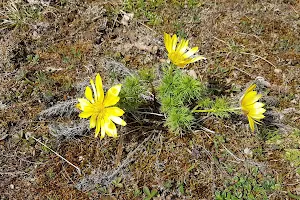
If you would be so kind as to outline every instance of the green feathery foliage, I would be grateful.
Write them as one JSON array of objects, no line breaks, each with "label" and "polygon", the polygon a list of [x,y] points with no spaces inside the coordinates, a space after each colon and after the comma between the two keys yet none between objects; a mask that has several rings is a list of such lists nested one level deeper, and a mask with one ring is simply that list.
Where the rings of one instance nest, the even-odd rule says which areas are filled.
[{"label": "green feathery foliage", "polygon": [[217,117],[224,118],[226,118],[230,116],[228,111],[230,108],[230,106],[227,99],[223,97],[219,98],[218,96],[215,101],[212,107],[213,110],[217,110],[216,111],[212,113]]},{"label": "green feathery foliage", "polygon": [[134,76],[129,76],[125,78],[120,94],[120,103],[119,101],[120,107],[121,107],[125,109],[127,111],[131,111],[136,109],[142,105],[145,101],[141,96],[141,94],[144,94],[147,90],[143,85],[141,82],[141,81],[137,75],[132,75]]},{"label": "green feathery foliage", "polygon": [[214,102],[211,99],[207,98],[202,99],[198,101],[198,105],[197,107],[199,110],[204,109],[203,111],[210,113],[216,116],[216,117],[225,118],[229,117],[230,116],[230,112],[235,112],[239,110],[235,109],[232,109],[230,105],[228,100],[224,97],[217,97]]},{"label": "green feathery foliage", "polygon": [[166,124],[170,129],[172,131],[178,132],[182,132],[183,130],[190,129],[192,123],[194,119],[194,118],[193,114],[189,108],[184,106],[179,106],[181,107],[175,107],[172,109],[170,111],[166,120]]},{"label": "green feathery foliage", "polygon": [[164,68],[163,77],[160,84],[158,88],[158,98],[161,103],[161,111],[166,114],[167,118],[166,120],[166,124],[172,131],[179,132],[190,128],[192,123],[194,119],[191,109],[190,109],[198,98],[201,98],[204,92],[204,88],[201,82],[186,74],[181,70],[172,67]]},{"label": "green feathery foliage", "polygon": [[155,75],[153,70],[151,69],[141,69],[137,74],[129,76],[126,77],[122,85],[122,87],[119,97],[120,95],[120,107],[124,108],[127,112],[136,110],[144,104],[146,104],[146,100],[143,98],[143,94],[145,98],[148,91],[154,92],[153,86],[153,82],[155,79]]}]

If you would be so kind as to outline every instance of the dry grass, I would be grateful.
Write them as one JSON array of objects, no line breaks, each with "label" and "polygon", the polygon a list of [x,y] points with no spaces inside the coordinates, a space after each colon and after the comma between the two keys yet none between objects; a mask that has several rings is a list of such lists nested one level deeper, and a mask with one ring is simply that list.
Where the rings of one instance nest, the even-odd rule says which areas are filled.
[{"label": "dry grass", "polygon": [[[142,190],[147,186],[150,190],[157,189],[159,196],[155,199],[214,199],[215,191],[222,191],[225,187],[224,182],[240,174],[250,176],[254,167],[260,169],[256,180],[263,180],[271,176],[280,187],[268,194],[269,199],[287,199],[300,194],[299,173],[283,158],[284,150],[265,143],[278,129],[278,134],[288,135],[296,128],[300,129],[300,86],[300,44],[299,27],[300,5],[294,0],[257,1],[253,0],[241,1],[230,0],[216,1],[184,1],[172,0],[148,1],[143,5],[138,3],[144,1],[93,1],[61,0],[43,4],[38,1],[21,1],[1,2],[0,55],[0,195],[1,199],[83,199],[142,199],[146,197]],[[265,101],[270,112],[263,126],[254,135],[250,132],[245,119],[238,116],[225,120],[209,117],[200,122],[205,128],[183,136],[179,136],[169,132],[159,124],[153,129],[153,123],[145,122],[138,124],[128,115],[129,125],[120,130],[120,138],[116,140],[108,138],[101,140],[93,138],[93,131],[86,130],[84,122],[79,120],[76,111],[69,106],[74,104],[73,100],[82,95],[87,80],[99,72],[107,85],[122,81],[125,74],[130,74],[141,68],[156,68],[165,62],[166,56],[162,38],[162,32],[174,33],[191,39],[192,45],[200,47],[200,54],[207,57],[207,63],[199,62],[191,65],[198,77],[219,95],[230,96],[237,96],[247,84],[259,77],[264,77],[263,90],[268,96]],[[66,159],[81,169],[82,175],[78,174],[74,168],[28,136],[32,135],[37,138]],[[125,12],[134,12],[135,16],[126,26],[122,20]],[[49,128],[59,132],[55,138]],[[122,186],[114,182],[120,176]],[[80,131],[73,135],[75,129]]]}]

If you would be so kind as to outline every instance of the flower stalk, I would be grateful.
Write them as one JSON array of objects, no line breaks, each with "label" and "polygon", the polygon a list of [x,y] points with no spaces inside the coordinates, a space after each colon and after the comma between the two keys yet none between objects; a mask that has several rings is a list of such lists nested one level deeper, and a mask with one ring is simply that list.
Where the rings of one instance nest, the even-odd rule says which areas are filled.
[{"label": "flower stalk", "polygon": [[203,113],[207,112],[205,113],[218,112],[233,112],[237,110],[241,110],[243,108],[239,107],[233,108],[217,109],[211,109],[197,110],[195,109],[196,107],[191,111],[194,113]]}]

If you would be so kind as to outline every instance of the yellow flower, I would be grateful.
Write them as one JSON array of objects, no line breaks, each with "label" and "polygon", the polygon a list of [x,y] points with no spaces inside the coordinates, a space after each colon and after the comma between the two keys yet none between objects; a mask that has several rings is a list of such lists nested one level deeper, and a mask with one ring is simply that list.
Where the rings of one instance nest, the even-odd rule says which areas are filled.
[{"label": "yellow flower", "polygon": [[75,106],[82,111],[79,115],[80,118],[90,118],[90,128],[96,128],[95,133],[95,137],[97,137],[101,129],[101,134],[100,139],[104,138],[105,134],[111,137],[117,137],[117,131],[116,127],[114,123],[124,126],[126,125],[126,122],[119,117],[125,114],[123,110],[117,107],[111,107],[119,101],[120,97],[118,97],[121,88],[121,84],[111,87],[107,92],[105,97],[102,84],[102,79],[98,73],[95,80],[96,86],[91,78],[90,82],[92,89],[88,86],[86,87],[85,94],[86,99],[84,98],[78,98],[79,103]]},{"label": "yellow flower", "polygon": [[175,33],[172,37],[168,34],[164,32],[164,41],[166,48],[168,52],[168,57],[174,65],[184,68],[185,65],[195,62],[199,60],[206,59],[205,57],[198,55],[193,55],[198,51],[198,47],[194,47],[191,49],[188,48],[188,40],[181,39],[181,40],[177,46],[177,42],[178,41],[177,37]]},{"label": "yellow flower", "polygon": [[264,104],[257,101],[261,98],[262,94],[257,94],[257,92],[253,90],[256,88],[256,84],[253,84],[246,90],[245,94],[241,97],[240,102],[241,108],[245,115],[247,116],[251,130],[254,131],[254,123],[259,124],[260,120],[264,118],[265,117],[263,114],[266,110],[263,108]]}]

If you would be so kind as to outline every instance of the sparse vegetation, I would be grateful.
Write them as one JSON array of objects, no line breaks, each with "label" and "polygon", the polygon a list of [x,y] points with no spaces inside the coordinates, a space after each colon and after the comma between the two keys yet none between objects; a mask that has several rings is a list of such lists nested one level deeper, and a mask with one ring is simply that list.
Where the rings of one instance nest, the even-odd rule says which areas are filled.
[{"label": "sparse vegetation", "polygon": [[[299,199],[300,154],[299,150],[300,98],[299,81],[300,67],[299,4],[295,1],[260,1],[156,0],[91,1],[63,0],[55,1],[12,0],[0,2],[0,180],[0,199],[125,199],[271,199]],[[118,138],[95,139],[88,120],[78,119],[79,110],[74,107],[84,95],[86,87],[97,73],[101,74],[105,94],[112,85],[122,84],[118,106],[125,111],[124,119],[127,123],[126,127],[117,126]],[[181,39],[188,39],[190,47],[199,46],[199,54],[208,59],[192,63],[182,70],[167,62],[168,53],[165,49],[163,32],[176,35]],[[248,120],[239,110],[229,110],[233,107],[237,107],[244,92],[254,82],[257,86],[256,91],[264,96],[259,100],[266,105],[265,117],[253,132],[249,129]],[[215,112],[195,112],[195,110],[212,110]],[[173,55],[172,60],[179,61]]]},{"label": "sparse vegetation", "polygon": [[280,184],[276,183],[274,179],[269,177],[265,177],[260,174],[258,169],[257,167],[252,169],[250,173],[246,176],[242,174],[237,175],[230,180],[231,181],[226,181],[224,185],[225,189],[222,191],[216,191],[215,198],[217,200],[228,200],[226,199],[235,200],[239,200],[243,199],[248,200],[253,200],[260,199],[264,200],[269,199],[268,196],[273,192],[280,189]]}]

